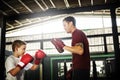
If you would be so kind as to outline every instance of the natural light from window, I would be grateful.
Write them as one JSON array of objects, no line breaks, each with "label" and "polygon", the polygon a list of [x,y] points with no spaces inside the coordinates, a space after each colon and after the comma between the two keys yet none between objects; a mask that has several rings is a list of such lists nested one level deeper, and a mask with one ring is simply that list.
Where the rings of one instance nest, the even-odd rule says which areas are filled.
[{"label": "natural light from window", "polygon": [[[7,34],[6,33],[6,37],[17,36],[28,35],[41,34],[48,33],[59,32],[63,32],[64,30],[62,21],[66,16],[62,17],[61,17],[47,21],[40,23],[29,26],[27,26],[29,27],[24,29],[18,30],[17,31]],[[76,27],[80,29],[91,29],[100,28],[111,27],[112,23],[111,25],[111,20],[110,16],[93,16],[95,15],[91,16],[85,16],[87,15],[83,16],[75,15],[74,16],[76,19]],[[120,22],[120,18],[117,18],[117,22]],[[120,23],[117,23],[118,26],[120,26]]]}]

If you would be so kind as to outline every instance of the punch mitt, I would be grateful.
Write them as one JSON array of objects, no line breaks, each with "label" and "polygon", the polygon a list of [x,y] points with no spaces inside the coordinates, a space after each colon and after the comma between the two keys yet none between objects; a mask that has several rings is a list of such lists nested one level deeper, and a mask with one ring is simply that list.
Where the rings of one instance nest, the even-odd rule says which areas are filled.
[{"label": "punch mitt", "polygon": [[57,38],[52,38],[54,39],[51,39],[52,44],[53,44],[59,53],[65,52],[64,51],[63,47],[65,46],[65,45],[61,39]]}]

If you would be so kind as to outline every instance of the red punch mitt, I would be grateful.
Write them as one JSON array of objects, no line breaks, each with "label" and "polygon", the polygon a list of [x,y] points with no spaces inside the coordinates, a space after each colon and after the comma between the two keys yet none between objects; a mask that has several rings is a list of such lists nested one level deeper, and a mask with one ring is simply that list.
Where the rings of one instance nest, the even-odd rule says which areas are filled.
[{"label": "red punch mitt", "polygon": [[65,46],[65,45],[62,40],[57,38],[52,38],[54,39],[51,39],[52,44],[53,44],[59,53],[65,52],[64,51],[63,47]]}]

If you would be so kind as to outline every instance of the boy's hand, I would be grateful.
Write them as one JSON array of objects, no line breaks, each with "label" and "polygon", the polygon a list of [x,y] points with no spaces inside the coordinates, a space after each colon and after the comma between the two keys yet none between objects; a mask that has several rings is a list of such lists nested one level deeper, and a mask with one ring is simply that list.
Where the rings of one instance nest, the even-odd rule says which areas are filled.
[{"label": "boy's hand", "polygon": [[46,54],[41,50],[38,50],[35,54],[35,59],[34,63],[37,65],[39,65],[39,64],[42,58],[43,59],[45,56],[46,58]]},{"label": "boy's hand", "polygon": [[24,68],[27,64],[33,60],[33,58],[30,54],[26,53],[27,54],[23,55],[21,59],[20,60],[20,61],[17,66],[21,66],[19,67]]}]

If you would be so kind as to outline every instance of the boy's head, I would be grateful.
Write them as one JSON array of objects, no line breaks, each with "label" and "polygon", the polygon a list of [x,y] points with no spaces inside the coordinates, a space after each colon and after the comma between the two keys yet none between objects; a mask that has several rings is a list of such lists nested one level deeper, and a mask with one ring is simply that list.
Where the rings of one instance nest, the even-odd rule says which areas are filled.
[{"label": "boy's head", "polygon": [[12,48],[13,52],[17,52],[19,56],[20,55],[23,55],[25,53],[26,47],[26,42],[19,40],[15,40],[12,44]]}]

